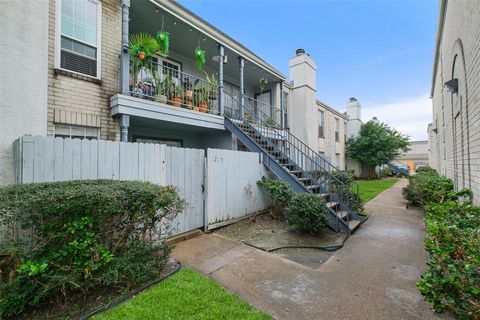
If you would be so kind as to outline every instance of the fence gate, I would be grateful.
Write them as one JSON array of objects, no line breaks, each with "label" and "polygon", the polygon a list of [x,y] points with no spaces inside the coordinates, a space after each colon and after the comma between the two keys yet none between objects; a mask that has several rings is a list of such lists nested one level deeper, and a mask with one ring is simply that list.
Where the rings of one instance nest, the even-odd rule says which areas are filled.
[{"label": "fence gate", "polygon": [[263,165],[260,158],[260,154],[256,153],[219,149],[207,149],[207,167],[206,176],[207,188],[205,229],[210,230],[234,222],[248,215],[267,209],[271,204],[271,200],[257,185],[257,181],[263,177],[269,175],[268,169]]}]

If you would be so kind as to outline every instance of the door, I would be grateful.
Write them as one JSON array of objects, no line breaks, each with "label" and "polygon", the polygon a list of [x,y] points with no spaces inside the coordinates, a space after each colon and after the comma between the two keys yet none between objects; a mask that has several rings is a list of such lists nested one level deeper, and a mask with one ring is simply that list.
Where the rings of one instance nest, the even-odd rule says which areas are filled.
[{"label": "door", "polygon": [[256,108],[264,113],[270,117],[274,119],[273,114],[274,111],[272,105],[272,92],[269,90],[260,94],[256,94],[255,96],[256,102]]},{"label": "door", "polygon": [[224,83],[224,91],[227,93],[224,100],[225,102],[225,111],[227,115],[230,115],[238,119],[240,118],[240,90],[238,87],[228,83]]}]

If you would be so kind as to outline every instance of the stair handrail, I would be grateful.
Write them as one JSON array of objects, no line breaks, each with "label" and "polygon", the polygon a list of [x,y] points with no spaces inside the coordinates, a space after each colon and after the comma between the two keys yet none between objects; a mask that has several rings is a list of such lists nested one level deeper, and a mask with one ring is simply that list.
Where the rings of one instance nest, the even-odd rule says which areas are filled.
[{"label": "stair handrail", "polygon": [[[299,163],[291,157],[290,149],[286,149],[283,153],[287,152],[286,156],[314,179],[317,179],[321,184],[325,183],[329,186],[327,191],[330,192],[342,202],[345,210],[347,210],[346,223],[337,215],[336,217],[337,221],[341,222],[348,227],[350,220],[349,213],[359,214],[359,212],[351,208],[351,200],[348,195],[336,193],[341,185],[355,192],[357,196],[354,200],[357,209],[359,206],[359,199],[358,194],[359,188],[358,184],[342,172],[340,173],[348,179],[349,184],[340,180],[334,175],[326,169],[327,166],[322,167],[319,162],[303,151],[289,139],[286,135],[294,138],[296,143],[301,143],[305,150],[309,150],[311,154],[316,155],[317,159],[321,159],[332,168],[340,172],[339,170],[329,163],[326,159],[315,152],[291,133],[283,129],[277,122],[260,110],[257,110],[257,114],[244,104],[243,111],[253,117],[257,120],[249,119],[249,117],[241,116],[242,112],[234,108],[233,113],[237,115],[237,118],[225,114],[226,118],[232,119],[231,122],[234,123],[233,119],[240,121],[248,121],[252,127],[261,134],[263,132],[267,135],[278,137],[278,140],[287,142],[288,146],[300,153],[305,158]],[[301,167],[306,163],[310,163],[315,169],[313,173],[318,172],[326,177],[325,181],[320,179],[322,178],[313,176],[307,167]],[[230,98],[241,107],[241,103],[234,97],[227,92],[225,96]],[[258,121],[258,114],[259,113],[265,117],[267,121]],[[265,131],[260,126],[263,124],[270,127],[269,131]],[[351,189],[353,184],[354,190]],[[256,122],[259,122],[259,127]]]},{"label": "stair handrail", "polygon": [[[257,114],[260,113],[263,117],[267,118],[270,122],[275,124],[275,127],[274,127],[267,123],[263,124],[269,126],[275,130],[281,130],[285,134],[290,136],[303,147],[310,152],[315,156],[322,159],[323,162],[329,166],[333,171],[338,172],[351,183],[355,185],[358,190],[358,184],[344,173],[333,165],[321,155],[316,152],[307,145],[288,130],[283,127],[275,120],[261,110],[259,109],[253,111],[244,104],[244,109],[248,111],[248,113],[258,118]],[[233,96],[227,92],[223,92],[227,95],[241,106],[241,103]],[[316,162],[312,157],[306,154],[301,150],[297,146],[296,148],[312,161]],[[247,96],[246,97],[245,101],[256,100]],[[332,177],[341,182],[337,177],[334,176]],[[249,120],[247,119],[235,119],[238,120]],[[331,171],[326,171],[329,173]]]}]

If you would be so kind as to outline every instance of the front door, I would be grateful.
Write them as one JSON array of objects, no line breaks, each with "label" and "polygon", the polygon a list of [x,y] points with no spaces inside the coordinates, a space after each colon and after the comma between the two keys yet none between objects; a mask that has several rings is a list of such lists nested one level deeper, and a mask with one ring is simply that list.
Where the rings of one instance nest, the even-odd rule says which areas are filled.
[{"label": "front door", "polygon": [[255,99],[257,100],[256,103],[256,108],[264,113],[270,117],[273,118],[273,113],[274,111],[272,105],[272,94],[270,90],[257,94],[256,93]]}]

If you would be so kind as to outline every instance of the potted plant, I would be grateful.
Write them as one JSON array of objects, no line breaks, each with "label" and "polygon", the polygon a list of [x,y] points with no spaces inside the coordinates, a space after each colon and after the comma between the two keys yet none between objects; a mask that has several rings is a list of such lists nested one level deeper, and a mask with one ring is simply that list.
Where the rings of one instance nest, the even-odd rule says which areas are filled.
[{"label": "potted plant", "polygon": [[158,83],[157,92],[157,100],[161,103],[167,104],[167,79],[166,77],[163,81],[159,81]]},{"label": "potted plant", "polygon": [[185,99],[190,100],[194,99],[193,98],[193,86],[190,82],[188,78],[185,78],[184,85],[184,95]]},{"label": "potted plant", "polygon": [[196,106],[198,107],[198,111],[201,112],[207,112],[208,108],[208,97],[209,87],[207,84],[203,83],[199,83],[199,85],[197,89],[196,90]]},{"label": "potted plant", "polygon": [[182,103],[182,99],[184,91],[183,90],[182,86],[177,84],[174,84],[171,97],[171,105],[175,107],[180,107]]},{"label": "potted plant", "polygon": [[218,82],[216,78],[215,79],[215,75],[213,72],[210,76],[206,71],[203,71],[203,72],[208,83],[209,90],[208,91],[208,98],[211,100],[216,100],[218,95],[218,90],[217,92],[218,86]]},{"label": "potted plant", "polygon": [[152,77],[156,80],[156,69],[154,65],[151,61],[152,55],[158,51],[158,44],[155,38],[149,34],[144,32],[142,33],[134,34],[130,36],[129,44],[131,61],[130,62],[131,73],[132,79],[131,84],[132,88],[139,87],[144,79],[139,79],[139,75],[140,71],[144,70],[148,77]]}]

